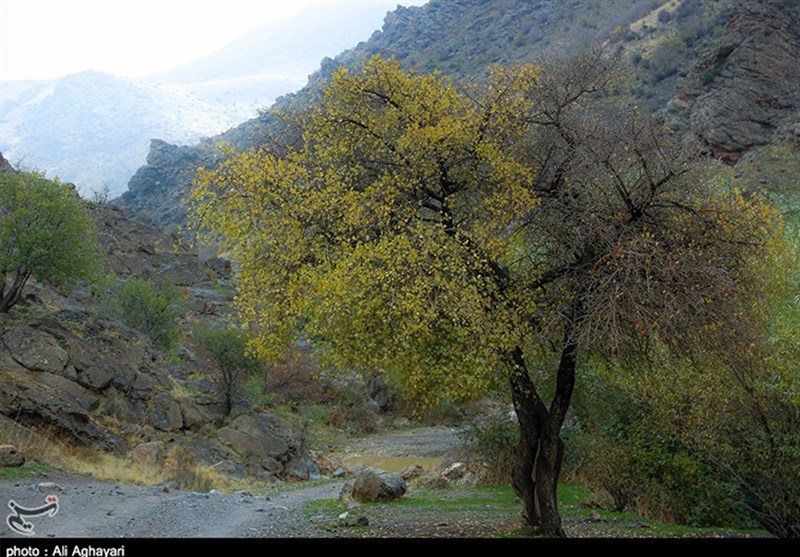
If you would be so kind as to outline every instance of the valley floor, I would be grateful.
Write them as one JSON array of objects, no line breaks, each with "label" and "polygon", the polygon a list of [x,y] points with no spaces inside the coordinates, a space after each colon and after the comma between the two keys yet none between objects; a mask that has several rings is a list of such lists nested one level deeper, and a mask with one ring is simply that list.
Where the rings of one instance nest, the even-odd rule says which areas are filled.
[{"label": "valley floor", "polygon": [[[351,508],[337,500],[345,479],[279,486],[267,495],[242,491],[224,494],[214,491],[202,493],[102,482],[88,477],[58,472],[39,473],[13,478],[0,478],[0,502],[4,509],[10,500],[28,508],[44,505],[47,495],[58,496],[59,510],[55,516],[29,517],[37,537],[179,537],[251,538],[256,537],[467,537],[525,535],[519,528],[519,506],[509,487],[428,489],[413,487],[405,497],[394,503],[362,505]],[[459,446],[460,438],[455,430],[445,427],[430,427],[382,434],[351,441],[340,452],[363,464],[400,465],[414,458],[429,462],[443,457]],[[565,529],[570,537],[700,536],[725,537],[754,534],[716,530],[707,531],[650,525],[634,515],[599,514],[583,507],[581,488],[565,485],[561,495]],[[0,538],[17,537],[4,521],[0,528]]]}]

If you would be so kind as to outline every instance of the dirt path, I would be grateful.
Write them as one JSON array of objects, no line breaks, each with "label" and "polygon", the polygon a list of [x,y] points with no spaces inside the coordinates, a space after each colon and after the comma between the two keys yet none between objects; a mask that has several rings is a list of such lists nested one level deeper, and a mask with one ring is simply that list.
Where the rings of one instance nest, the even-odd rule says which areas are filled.
[{"label": "dirt path", "polygon": [[[241,492],[231,494],[166,491],[162,488],[114,484],[83,477],[53,472],[46,477],[22,479],[0,479],[0,538],[17,536],[6,523],[5,518],[10,511],[6,506],[10,500],[27,509],[43,505],[47,495],[57,495],[60,508],[55,516],[30,517],[36,537],[289,537],[309,535],[303,508],[308,501],[337,498],[344,481],[335,481],[305,487],[291,486],[284,491],[267,497]],[[454,430],[442,426],[373,436],[353,441],[341,451],[346,454],[353,453],[368,457],[438,457],[457,446],[460,441]]]}]

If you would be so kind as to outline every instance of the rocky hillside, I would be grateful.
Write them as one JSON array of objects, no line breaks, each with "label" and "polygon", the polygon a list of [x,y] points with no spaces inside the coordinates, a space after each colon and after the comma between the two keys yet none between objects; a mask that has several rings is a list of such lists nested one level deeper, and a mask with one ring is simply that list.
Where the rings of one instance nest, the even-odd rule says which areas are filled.
[{"label": "rocky hillside", "polygon": [[688,122],[688,127],[695,138],[713,151],[714,156],[733,164],[751,149],[793,137],[800,138],[800,12],[800,3],[775,0],[762,0],[758,2],[741,2],[728,12],[725,30],[709,49],[704,51],[692,68],[678,80],[671,112]]},{"label": "rocky hillside", "polygon": [[[797,118],[798,45],[800,41],[800,4],[781,0],[680,0],[658,1],[530,0],[433,0],[423,7],[399,8],[387,16],[382,30],[363,43],[333,59],[327,57],[302,91],[278,100],[277,107],[283,109],[308,103],[338,65],[354,66],[372,53],[395,57],[405,65],[427,71],[440,70],[459,79],[482,75],[488,66],[566,55],[573,50],[602,44],[618,56],[622,80],[617,92],[620,102],[639,106],[659,115],[687,144],[693,144],[733,164],[748,150],[795,133]],[[135,218],[164,225],[182,222],[186,215],[183,200],[198,162],[214,165],[214,142],[225,141],[241,149],[268,142],[281,126],[271,111],[205,143],[184,150],[153,143],[154,154],[129,182],[129,190],[115,202],[127,208]]]},{"label": "rocky hillside", "polygon": [[[155,347],[147,336],[123,324],[107,306],[109,294],[83,286],[67,294],[35,282],[26,289],[23,300],[7,314],[0,314],[0,445],[8,441],[3,436],[18,426],[33,428],[55,440],[103,448],[120,456],[129,454],[135,459],[167,453],[171,447],[183,446],[195,453],[200,461],[235,476],[253,475],[264,479],[307,478],[318,473],[296,433],[283,420],[241,401],[228,419],[219,392],[189,343],[178,348],[171,359]],[[183,319],[188,322],[226,320],[230,304],[230,266],[215,258],[204,261],[196,254],[177,248],[177,238],[129,219],[117,206],[91,204],[110,272],[123,279],[134,274],[179,289],[185,309]]]}]

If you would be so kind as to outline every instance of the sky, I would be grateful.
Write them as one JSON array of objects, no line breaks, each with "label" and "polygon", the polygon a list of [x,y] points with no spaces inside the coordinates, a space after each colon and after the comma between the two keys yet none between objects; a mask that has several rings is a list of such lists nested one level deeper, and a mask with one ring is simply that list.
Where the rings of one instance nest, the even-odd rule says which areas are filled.
[{"label": "sky", "polygon": [[[55,78],[90,69],[131,77],[140,77],[166,70],[209,54],[235,39],[271,21],[287,19],[314,1],[338,2],[354,0],[0,0],[0,81]],[[387,6],[387,11],[398,4],[421,3],[396,1]]]}]

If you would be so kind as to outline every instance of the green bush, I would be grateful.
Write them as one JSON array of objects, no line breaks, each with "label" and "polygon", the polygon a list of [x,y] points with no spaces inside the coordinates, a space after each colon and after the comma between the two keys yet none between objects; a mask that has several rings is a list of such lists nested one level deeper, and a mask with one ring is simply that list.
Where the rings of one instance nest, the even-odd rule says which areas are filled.
[{"label": "green bush", "polygon": [[643,516],[691,526],[752,526],[743,506],[738,503],[736,493],[731,485],[721,480],[707,464],[702,461],[701,455],[655,432],[641,428],[642,423],[634,425],[626,438],[597,437],[589,445],[588,465],[584,472],[592,485],[606,490],[613,502],[613,510],[620,512],[628,506]]},{"label": "green bush", "polygon": [[478,462],[470,468],[478,470],[478,483],[482,485],[508,485],[511,480],[516,448],[519,435],[518,423],[510,416],[492,416],[473,423],[466,433],[466,445],[470,455],[470,460]]},{"label": "green bush", "polygon": [[0,312],[6,312],[20,300],[24,287],[30,278],[58,286],[71,286],[80,280],[92,281],[100,277],[103,257],[97,239],[95,224],[85,204],[80,200],[72,187],[34,173],[0,172]]},{"label": "green bush", "polygon": [[180,315],[180,307],[173,292],[160,290],[150,282],[132,275],[124,284],[120,290],[116,301],[120,317],[128,325],[148,335],[157,347],[167,350],[175,344],[179,336],[178,325],[178,319]]},{"label": "green bush", "polygon": [[214,372],[214,379],[225,405],[226,415],[231,413],[234,398],[240,386],[247,378],[256,376],[261,367],[261,363],[247,352],[248,335],[242,331],[230,328],[226,329],[220,329],[205,325],[196,327],[193,333],[194,338],[213,364]]},{"label": "green bush", "polygon": [[722,477],[707,459],[707,453],[681,439],[682,431],[670,431],[670,426],[685,430],[691,426],[687,423],[662,424],[653,416],[656,409],[647,401],[634,395],[633,385],[600,369],[584,369],[586,389],[578,395],[575,408],[582,428],[574,436],[566,437],[568,455],[580,461],[579,475],[592,487],[608,495],[607,507],[619,512],[628,508],[651,518],[694,526],[752,526],[745,509],[739,502],[740,497],[733,485]]}]

